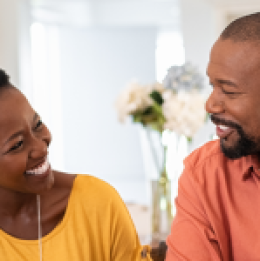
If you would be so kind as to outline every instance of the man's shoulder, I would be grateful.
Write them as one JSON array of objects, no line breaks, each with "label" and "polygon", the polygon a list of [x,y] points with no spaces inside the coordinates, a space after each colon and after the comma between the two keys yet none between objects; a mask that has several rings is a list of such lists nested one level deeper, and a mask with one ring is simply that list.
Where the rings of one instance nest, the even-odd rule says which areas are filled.
[{"label": "man's shoulder", "polygon": [[227,165],[233,164],[231,160],[230,160],[222,153],[219,140],[214,140],[209,142],[197,149],[192,152],[184,161],[185,169],[181,179],[183,181],[187,179],[195,181],[196,184],[204,184],[206,181],[211,183],[215,183],[222,175],[225,180],[225,175],[229,175],[223,171],[229,169],[230,165],[227,169]]},{"label": "man's shoulder", "polygon": [[[214,165],[221,165],[221,162],[228,160],[222,152],[220,147],[220,143],[219,140],[214,140],[208,142],[202,146],[193,151],[184,161],[185,166],[189,166],[193,168],[196,168],[205,166],[205,164],[209,163],[213,166]],[[216,164],[217,163],[218,163],[220,164]]]}]

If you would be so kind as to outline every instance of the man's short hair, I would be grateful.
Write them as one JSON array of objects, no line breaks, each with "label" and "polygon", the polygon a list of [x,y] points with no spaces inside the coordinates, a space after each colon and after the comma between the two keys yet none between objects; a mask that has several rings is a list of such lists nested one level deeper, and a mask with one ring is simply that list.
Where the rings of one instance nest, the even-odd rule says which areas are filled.
[{"label": "man's short hair", "polygon": [[232,22],[225,28],[220,37],[220,39],[224,40],[229,39],[235,42],[255,41],[259,41],[260,43],[260,12],[259,12],[241,17],[237,19]]},{"label": "man's short hair", "polygon": [[10,85],[9,78],[9,77],[4,70],[0,69],[0,89],[2,89]]}]

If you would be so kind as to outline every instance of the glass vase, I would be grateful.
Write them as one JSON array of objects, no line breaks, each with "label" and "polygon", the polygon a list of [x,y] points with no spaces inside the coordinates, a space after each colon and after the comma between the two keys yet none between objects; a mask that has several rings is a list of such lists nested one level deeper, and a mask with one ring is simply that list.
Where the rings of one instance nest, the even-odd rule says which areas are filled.
[{"label": "glass vase", "polygon": [[[172,215],[171,192],[171,182],[168,177],[165,164],[164,163],[164,167],[158,179],[151,181],[152,203],[151,216],[152,214],[152,241],[158,241],[165,240],[170,231],[172,219]],[[165,155],[166,153],[166,147],[165,149]]]}]

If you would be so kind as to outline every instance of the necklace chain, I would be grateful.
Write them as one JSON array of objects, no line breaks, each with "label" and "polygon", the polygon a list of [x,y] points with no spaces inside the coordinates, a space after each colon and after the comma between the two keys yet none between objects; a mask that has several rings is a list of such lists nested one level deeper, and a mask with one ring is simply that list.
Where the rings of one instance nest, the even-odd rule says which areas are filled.
[{"label": "necklace chain", "polygon": [[40,195],[37,195],[37,203],[38,219],[38,239],[39,251],[39,255],[40,261],[42,261],[42,234],[41,217],[41,208]]}]

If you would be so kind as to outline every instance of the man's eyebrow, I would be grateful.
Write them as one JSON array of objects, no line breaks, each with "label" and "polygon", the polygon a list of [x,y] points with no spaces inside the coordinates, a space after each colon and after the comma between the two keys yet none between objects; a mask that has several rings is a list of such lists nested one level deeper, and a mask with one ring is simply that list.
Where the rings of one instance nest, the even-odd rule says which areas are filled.
[{"label": "man's eyebrow", "polygon": [[219,84],[232,86],[233,87],[237,87],[235,88],[239,87],[233,82],[228,80],[218,79],[217,80],[217,81]]},{"label": "man's eyebrow", "polygon": [[[239,87],[233,82],[228,80],[220,79],[216,79],[216,80],[219,84],[228,85],[233,87],[237,87],[235,88]],[[209,75],[209,73],[207,69],[206,73],[209,78],[210,78]]]}]

